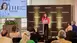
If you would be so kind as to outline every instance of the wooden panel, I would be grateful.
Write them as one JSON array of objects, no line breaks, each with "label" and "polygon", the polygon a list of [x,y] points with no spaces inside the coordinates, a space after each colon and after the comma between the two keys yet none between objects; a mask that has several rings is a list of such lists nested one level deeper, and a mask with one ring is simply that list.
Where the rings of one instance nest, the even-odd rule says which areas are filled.
[{"label": "wooden panel", "polygon": [[[62,18],[63,16],[62,22],[71,22],[71,5],[37,5],[39,6],[35,5],[34,5],[27,6],[28,10],[27,8],[28,13],[27,11],[27,17],[28,23],[26,24],[34,24],[34,22],[30,23],[30,21],[34,21],[33,17],[34,19],[34,7],[40,7],[39,12],[39,17],[40,16],[39,20],[41,21],[42,15],[45,13],[40,13],[41,12],[46,12],[48,16],[48,13],[53,12],[52,15],[52,21],[54,22],[55,20],[55,23],[52,23],[52,26],[51,31],[57,31],[56,24],[56,10],[57,12],[56,7],[62,7],[61,12],[62,10]],[[62,26],[63,28],[61,29],[65,29],[65,25],[64,24],[66,23],[63,23]],[[46,7],[52,7],[48,9]],[[28,25],[29,28],[31,25]],[[40,29],[42,27],[41,25]],[[30,12],[31,12],[31,13],[30,14]],[[55,13],[54,14],[54,12],[55,12]],[[40,22],[39,21],[39,23],[40,23]],[[38,29],[39,29],[39,28],[38,27]]]}]

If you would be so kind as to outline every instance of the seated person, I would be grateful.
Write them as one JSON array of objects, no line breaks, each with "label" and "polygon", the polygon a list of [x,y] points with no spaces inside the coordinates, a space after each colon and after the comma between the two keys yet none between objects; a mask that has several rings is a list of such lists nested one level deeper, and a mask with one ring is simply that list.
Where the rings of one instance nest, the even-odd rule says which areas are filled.
[{"label": "seated person", "polygon": [[76,22],[74,21],[72,21],[72,26],[73,30],[71,30],[77,34],[77,29]]},{"label": "seated person", "polygon": [[36,42],[34,43],[37,43],[38,40],[37,33],[36,33],[34,28],[33,27],[30,33],[31,37],[29,38],[34,41]]},{"label": "seated person", "polygon": [[0,38],[1,36],[2,38],[1,33],[3,33],[7,31],[4,25],[3,26],[3,27],[0,33]]},{"label": "seated person", "polygon": [[13,43],[12,40],[13,39],[8,38],[8,32],[6,31],[7,32],[3,32],[1,33],[2,37],[0,39],[0,43]]},{"label": "seated person", "polygon": [[71,23],[67,23],[67,28],[65,30],[66,32],[71,31],[72,31],[72,28]]},{"label": "seated person", "polygon": [[0,34],[0,37],[2,37],[2,35],[1,34],[7,32],[7,30],[5,29],[3,29]]},{"label": "seated person", "polygon": [[27,43],[32,42],[33,43],[35,41],[31,40],[30,39],[29,35],[25,32],[23,35],[22,40],[21,38],[20,43]]},{"label": "seated person", "polygon": [[25,43],[36,43],[32,40],[29,40]]},{"label": "seated person", "polygon": [[26,32],[29,38],[30,36],[30,32],[26,30],[26,31],[21,33],[22,38],[24,34]]},{"label": "seated person", "polygon": [[64,30],[60,30],[58,34],[58,40],[55,40],[50,43],[55,43],[53,42],[58,43],[73,43],[64,39],[66,36],[66,32]]},{"label": "seated person", "polygon": [[20,33],[16,31],[17,27],[15,26],[12,27],[12,33],[11,31],[10,36],[11,38],[20,37]]}]

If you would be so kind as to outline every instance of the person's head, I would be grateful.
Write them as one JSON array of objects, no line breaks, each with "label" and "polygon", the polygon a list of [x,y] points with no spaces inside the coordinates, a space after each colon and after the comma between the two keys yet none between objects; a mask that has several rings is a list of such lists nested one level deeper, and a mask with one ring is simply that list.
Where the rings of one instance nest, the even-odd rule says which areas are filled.
[{"label": "person's head", "polygon": [[4,10],[2,9],[7,10],[8,5],[7,4],[5,1],[3,4],[2,2],[1,10]]},{"label": "person's head", "polygon": [[3,26],[3,30],[6,30],[6,28],[4,24]]},{"label": "person's head", "polygon": [[23,40],[29,40],[30,38],[27,32],[24,32],[23,36],[22,37]]},{"label": "person's head", "polygon": [[12,27],[12,32],[16,32],[17,27],[15,26]]},{"label": "person's head", "polygon": [[74,25],[77,23],[74,21],[72,21],[71,24]]},{"label": "person's head", "polygon": [[57,40],[55,40],[50,43],[61,43]]},{"label": "person's head", "polygon": [[9,31],[5,30],[1,32],[1,35],[4,36],[8,36],[8,32]]},{"label": "person's head", "polygon": [[67,24],[68,26],[72,24],[70,23],[69,21]]},{"label": "person's head", "polygon": [[30,32],[35,32],[35,31],[34,27],[30,27],[29,30],[30,28]]},{"label": "person's head", "polygon": [[66,38],[66,32],[64,30],[60,30],[58,33],[58,37],[61,38]]},{"label": "person's head", "polygon": [[47,16],[45,12],[44,17],[48,17]]}]

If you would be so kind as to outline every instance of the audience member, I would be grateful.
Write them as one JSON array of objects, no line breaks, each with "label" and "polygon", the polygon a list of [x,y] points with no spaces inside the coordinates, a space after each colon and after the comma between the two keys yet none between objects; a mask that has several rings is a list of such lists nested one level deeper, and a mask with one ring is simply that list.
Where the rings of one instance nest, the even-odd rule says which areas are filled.
[{"label": "audience member", "polygon": [[2,31],[5,30],[6,30],[6,28],[4,24],[2,30]]},{"label": "audience member", "polygon": [[8,32],[6,31],[1,33],[2,37],[0,39],[0,43],[14,43],[11,41],[13,40],[7,37],[8,36]]},{"label": "audience member", "polygon": [[72,28],[71,23],[67,23],[67,28],[65,30],[66,32],[71,31],[72,31]]},{"label": "audience member", "polygon": [[28,40],[27,43],[36,43],[32,40]]},{"label": "audience member", "polygon": [[75,30],[72,28],[76,28],[75,23],[76,22],[72,22],[72,26],[70,22],[70,25],[68,26],[69,28],[67,29],[73,29],[68,31],[67,30],[66,34],[67,38],[66,36],[66,40],[72,41],[72,39],[76,37],[76,33],[72,30]]},{"label": "audience member", "polygon": [[77,33],[77,29],[76,22],[74,21],[72,21],[72,26],[73,30],[72,31]]},{"label": "audience member", "polygon": [[26,30],[25,32],[22,33],[22,38],[24,34],[26,32],[29,38],[30,38],[30,32]]},{"label": "audience member", "polygon": [[36,42],[34,43],[37,43],[38,39],[37,33],[38,35],[37,31],[36,33],[34,28],[30,28],[32,29],[30,35],[31,35],[30,39],[34,41]]},{"label": "audience member", "polygon": [[50,43],[61,43],[57,40],[53,41]]},{"label": "audience member", "polygon": [[1,34],[7,32],[7,31],[8,30],[4,29],[1,31],[0,37],[2,37],[2,35]]},{"label": "audience member", "polygon": [[21,40],[20,39],[20,43],[26,43],[29,39],[28,35],[26,34],[28,33],[24,33]]},{"label": "audience member", "polygon": [[6,32],[7,31],[4,25],[3,26],[3,27],[0,33],[0,37],[2,37],[1,34],[1,32]]},{"label": "audience member", "polygon": [[20,43],[28,43],[28,42],[30,39],[29,35],[25,32],[23,35],[22,40],[21,38]]},{"label": "audience member", "polygon": [[50,43],[73,43],[64,39],[66,36],[66,32],[64,30],[60,30],[58,33],[58,40],[55,40]]},{"label": "audience member", "polygon": [[20,35],[20,33],[16,31],[17,27],[15,26],[12,27],[12,32],[10,34],[11,39],[12,38],[19,37]]}]

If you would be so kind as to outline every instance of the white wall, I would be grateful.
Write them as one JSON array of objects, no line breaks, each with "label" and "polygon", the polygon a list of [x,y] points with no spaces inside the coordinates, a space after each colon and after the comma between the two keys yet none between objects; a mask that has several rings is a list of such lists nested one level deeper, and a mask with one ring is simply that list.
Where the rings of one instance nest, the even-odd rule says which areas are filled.
[{"label": "white wall", "polygon": [[27,0],[28,2],[27,6],[28,5],[61,5],[68,4],[72,4],[74,0]]},{"label": "white wall", "polygon": [[29,4],[27,5],[72,5],[72,11],[71,12],[72,16],[70,17],[73,17],[72,20],[76,21],[75,12],[75,1],[77,4],[77,0],[76,1],[74,0],[28,0],[28,2]]},{"label": "white wall", "polygon": [[74,21],[76,21],[76,26],[77,24],[77,0],[29,0],[29,4],[27,5],[72,5],[72,9],[73,8],[71,12],[73,12],[72,15]]},{"label": "white wall", "polygon": [[48,0],[32,0],[32,5],[48,5]]},{"label": "white wall", "polygon": [[32,0],[27,0],[27,5],[31,5]]},{"label": "white wall", "polygon": [[75,0],[75,16],[76,26],[77,24],[77,0]]}]

